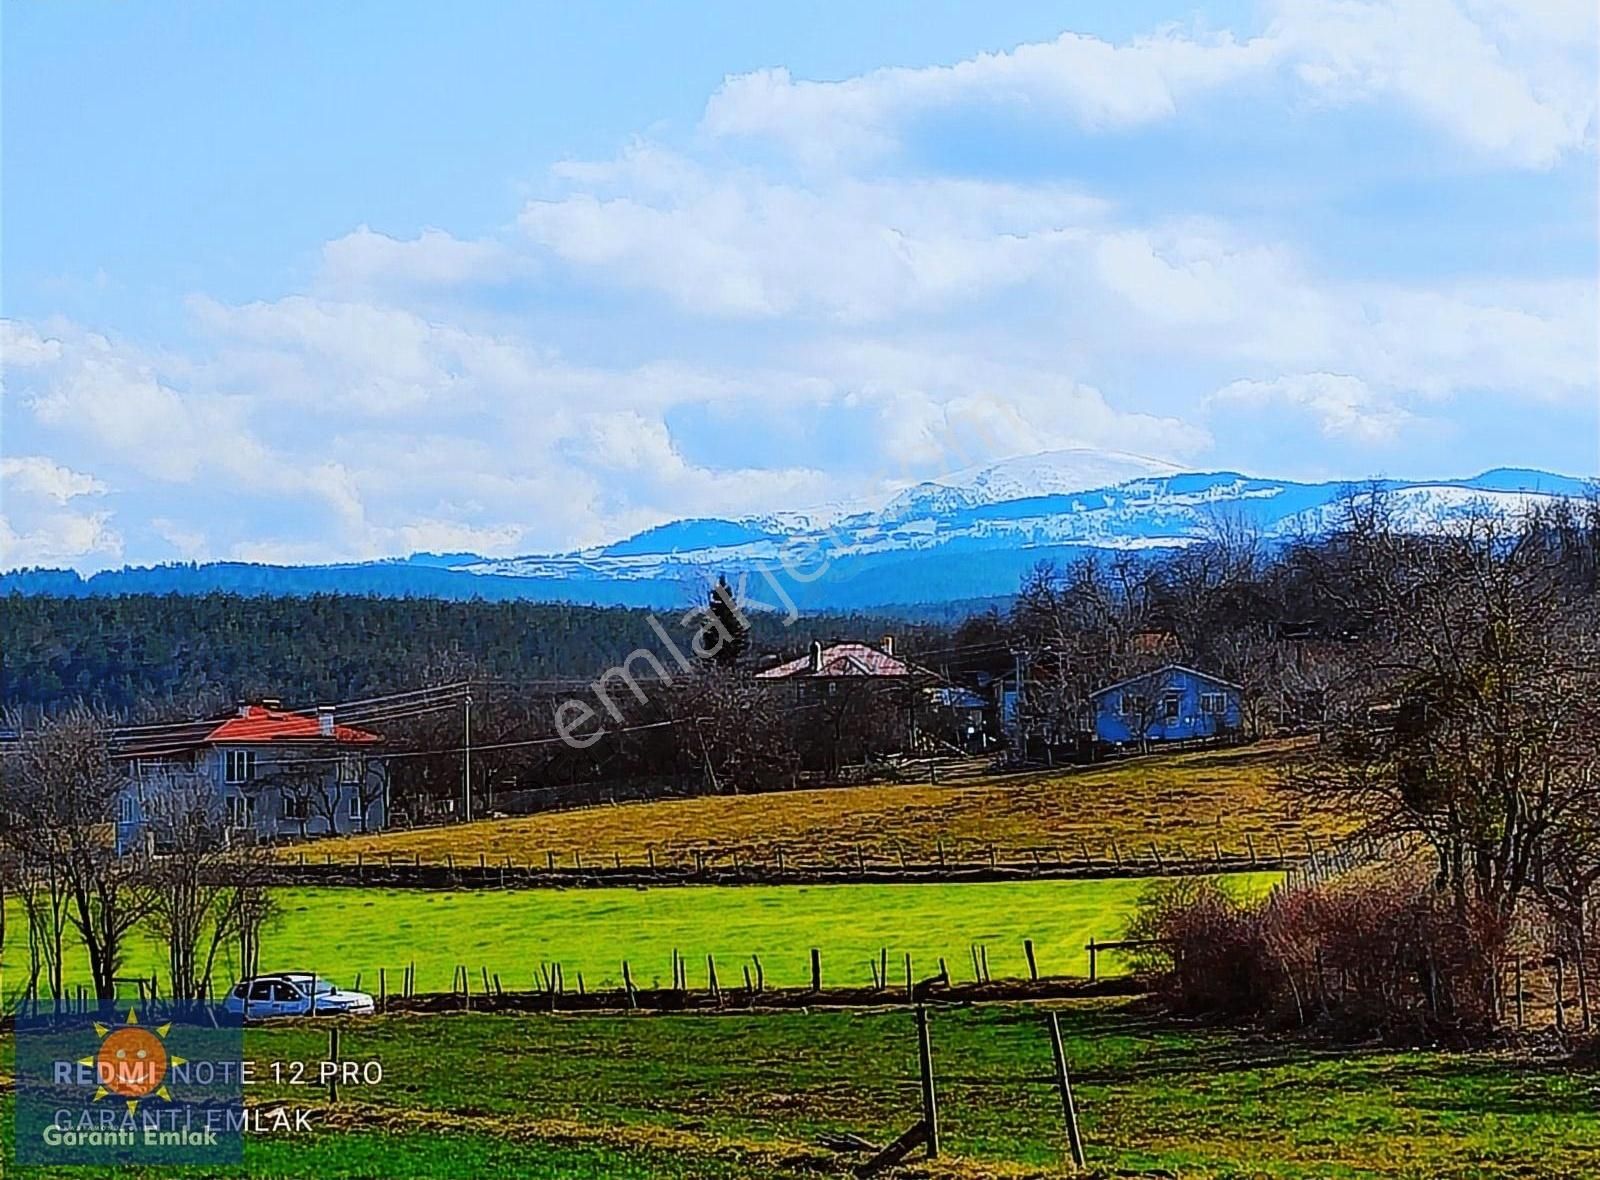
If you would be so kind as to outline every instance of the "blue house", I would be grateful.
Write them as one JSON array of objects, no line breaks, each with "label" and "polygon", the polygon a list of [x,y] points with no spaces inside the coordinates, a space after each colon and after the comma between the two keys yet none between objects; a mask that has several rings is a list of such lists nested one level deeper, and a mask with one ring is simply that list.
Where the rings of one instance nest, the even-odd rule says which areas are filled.
[{"label": "blue house", "polygon": [[1095,739],[1108,744],[1141,746],[1156,742],[1229,736],[1242,730],[1242,690],[1239,685],[1179,664],[1170,664],[1097,690],[1089,696]]}]

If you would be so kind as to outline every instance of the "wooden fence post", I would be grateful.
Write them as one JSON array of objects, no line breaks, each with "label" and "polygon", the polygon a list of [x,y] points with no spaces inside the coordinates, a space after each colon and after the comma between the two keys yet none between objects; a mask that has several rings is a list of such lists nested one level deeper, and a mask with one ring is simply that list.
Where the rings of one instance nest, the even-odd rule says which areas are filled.
[{"label": "wooden fence post", "polygon": [[337,1101],[337,1081],[339,1072],[338,1065],[340,1059],[339,1032],[338,1024],[334,1024],[329,1030],[328,1060],[334,1066],[329,1075],[328,1092],[329,1102]]},{"label": "wooden fence post", "polygon": [[916,1021],[920,1067],[924,1126],[926,1133],[927,1158],[937,1158],[939,1151],[938,1117],[927,1009],[925,1005],[918,1004],[916,1008]]},{"label": "wooden fence post", "polygon": [[1024,947],[1031,980],[1037,981],[1039,977],[1035,956],[1034,941],[1030,938],[1024,940]]},{"label": "wooden fence post", "polygon": [[713,956],[708,953],[707,958],[708,983],[714,1004],[721,1004],[721,994]]},{"label": "wooden fence post", "polygon": [[1074,1098],[1057,1013],[1050,1012],[1048,1021],[1053,1053],[1057,1086],[1060,1091],[1068,1133],[1070,1150],[1075,1167],[1081,1170],[1086,1166]]},{"label": "wooden fence post", "polygon": [[811,979],[811,991],[821,991],[822,981],[819,948],[813,947],[810,951]]},{"label": "wooden fence post", "polygon": [[622,962],[622,972],[628,1008],[633,1009],[637,1007],[637,1003],[634,986],[628,961],[625,958]]},{"label": "wooden fence post", "polygon": [[1096,981],[1097,977],[1097,957],[1098,951],[1095,938],[1092,936],[1086,948],[1089,956],[1089,980],[1091,983]]}]

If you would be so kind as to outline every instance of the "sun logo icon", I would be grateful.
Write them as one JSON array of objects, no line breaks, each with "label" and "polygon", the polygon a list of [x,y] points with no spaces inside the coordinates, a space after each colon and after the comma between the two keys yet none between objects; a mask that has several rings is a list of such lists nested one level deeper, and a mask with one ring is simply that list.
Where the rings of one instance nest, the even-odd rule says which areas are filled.
[{"label": "sun logo icon", "polygon": [[81,1059],[78,1064],[93,1067],[98,1084],[94,1101],[112,1095],[126,1099],[129,1113],[136,1113],[139,1101],[152,1095],[171,1101],[171,1094],[164,1082],[170,1066],[185,1064],[185,1058],[169,1055],[164,1040],[171,1030],[171,1023],[152,1029],[139,1025],[136,1010],[130,1009],[125,1023],[112,1027],[96,1022],[93,1028],[102,1041],[95,1056]]}]

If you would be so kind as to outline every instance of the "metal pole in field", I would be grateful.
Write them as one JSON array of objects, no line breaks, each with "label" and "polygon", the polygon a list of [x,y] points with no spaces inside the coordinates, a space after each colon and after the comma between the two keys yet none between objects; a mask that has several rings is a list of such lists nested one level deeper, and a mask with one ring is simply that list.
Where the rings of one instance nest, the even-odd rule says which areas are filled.
[{"label": "metal pole in field", "polygon": [[1086,1165],[1075,1105],[1057,1013],[1051,1011],[1048,1019],[1057,1083],[1061,1095],[1068,1133],[1070,1150],[1075,1166],[1082,1170]]},{"label": "metal pole in field", "polygon": [[915,1010],[918,1041],[923,1111],[923,1121],[926,1134],[927,1157],[931,1159],[939,1155],[938,1118],[927,1010],[925,1005],[918,1004]]},{"label": "metal pole in field", "polygon": [[464,821],[472,822],[471,778],[471,713],[472,699],[469,693],[464,699],[464,746],[463,775],[464,797]]}]

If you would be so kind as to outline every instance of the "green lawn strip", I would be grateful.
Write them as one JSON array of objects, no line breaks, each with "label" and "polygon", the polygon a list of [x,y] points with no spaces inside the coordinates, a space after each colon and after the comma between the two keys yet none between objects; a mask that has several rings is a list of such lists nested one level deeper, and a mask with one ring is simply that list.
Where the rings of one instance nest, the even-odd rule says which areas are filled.
[{"label": "green lawn strip", "polygon": [[[1600,1074],[1487,1054],[1391,1053],[1329,1054],[1225,1032],[1177,1032],[1103,1006],[1073,1006],[1062,1015],[1091,1154],[1103,1167],[1177,1169],[1202,1175],[1336,1176],[1381,1174],[1415,1176],[1547,1171],[1563,1160],[1574,1174],[1600,1174],[1600,1125],[1591,1096]],[[571,1120],[594,1126],[653,1126],[739,1140],[813,1141],[821,1131],[852,1131],[883,1141],[914,1121],[919,1107],[910,1014],[818,1012],[771,1016],[562,1018],[468,1016],[360,1022],[345,1033],[344,1055],[384,1060],[387,1080],[360,1100],[409,1108]],[[1036,1010],[997,1008],[935,1011],[932,1028],[947,1151],[967,1158],[1049,1168],[1061,1167],[1066,1147],[1046,1036]],[[252,1054],[316,1057],[326,1033],[301,1026],[252,1035]]]},{"label": "green lawn strip", "polygon": [[633,1143],[545,1140],[532,1136],[509,1137],[495,1128],[480,1129],[464,1122],[447,1129],[397,1131],[387,1128],[341,1127],[301,1136],[258,1137],[246,1139],[243,1165],[225,1169],[192,1167],[120,1168],[20,1166],[9,1162],[12,1138],[11,1097],[0,1098],[0,1148],[8,1162],[0,1165],[0,1174],[33,1180],[85,1180],[110,1176],[295,1178],[314,1176],[325,1179],[417,1177],[444,1180],[536,1176],[550,1180],[738,1180],[755,1175],[781,1180],[816,1174],[814,1169],[791,1169],[770,1158],[752,1158],[731,1152],[720,1155],[676,1145],[670,1148]]},{"label": "green lawn strip", "polygon": [[[342,1023],[342,1057],[383,1062],[382,1084],[342,1090],[340,1112],[355,1112],[347,1137],[367,1135],[363,1119],[383,1120],[398,1152],[427,1152],[426,1139],[459,1122],[466,1154],[444,1152],[436,1175],[455,1175],[484,1125],[533,1128],[531,1151],[562,1142],[575,1149],[570,1167],[587,1167],[585,1152],[615,1150],[629,1167],[655,1151],[707,1170],[640,1174],[717,1176],[728,1144],[769,1145],[770,1154],[750,1157],[745,1175],[784,1175],[783,1153],[828,1131],[852,1131],[883,1142],[917,1118],[918,1090],[912,1019],[908,1011],[804,1011],[769,1015],[564,1017],[480,1014],[359,1020]],[[1178,1029],[1112,1003],[1078,1003],[1060,1009],[1091,1159],[1098,1167],[1203,1176],[1344,1177],[1365,1176],[1600,1175],[1599,1070],[1500,1054],[1330,1050],[1227,1031]],[[932,1034],[946,1152],[997,1171],[1061,1169],[1065,1139],[1042,1014],[1033,1007],[1002,1005],[933,1010]],[[271,1062],[319,1061],[328,1047],[326,1021],[249,1029],[246,1046],[259,1078],[271,1079]],[[265,1084],[251,1089],[251,1103],[323,1104],[321,1090]],[[596,1141],[540,1140],[538,1127],[580,1127]],[[250,1147],[292,1161],[298,1140],[270,1140]],[[341,1152],[306,1141],[306,1150]]]},{"label": "green lawn strip", "polygon": [[[810,947],[821,949],[824,984],[862,986],[871,982],[869,964],[887,947],[892,980],[902,978],[904,953],[911,952],[918,977],[934,974],[942,956],[956,978],[972,978],[970,946],[986,943],[993,977],[1026,977],[1024,939],[1033,939],[1042,973],[1080,975],[1087,971],[1086,941],[1119,937],[1148,881],[1125,880],[927,884],[715,887],[440,892],[351,888],[284,889],[277,892],[282,911],[264,934],[263,969],[313,969],[348,987],[359,973],[364,988],[376,991],[380,967],[396,988],[402,968],[415,960],[418,990],[449,991],[457,965],[468,967],[476,987],[485,968],[508,989],[528,989],[541,962],[562,962],[567,986],[575,988],[579,971],[590,989],[621,986],[621,960],[628,959],[639,986],[670,985],[673,950],[686,956],[691,987],[706,987],[706,954],[714,954],[722,986],[742,986],[742,967],[759,955],[770,986],[808,984]],[[26,985],[27,943],[21,909],[12,912],[2,987],[13,996]],[[124,975],[166,974],[164,949],[141,933],[130,945]],[[80,947],[68,946],[69,987],[88,978]],[[1266,889],[1275,878],[1271,873],[1228,877],[1236,889]],[[217,973],[231,981],[236,969],[230,945]],[[1107,975],[1125,968],[1116,955],[1100,960]]]}]

